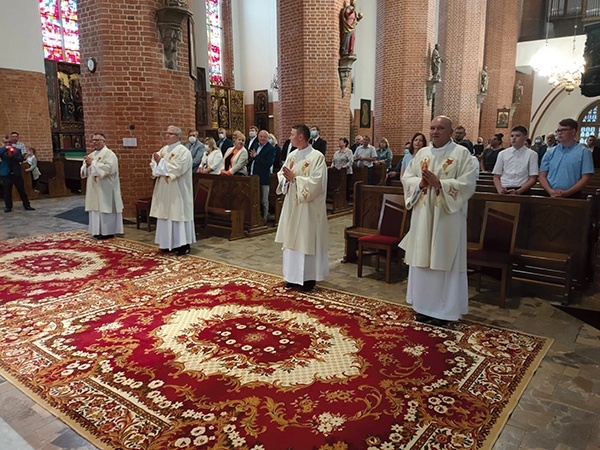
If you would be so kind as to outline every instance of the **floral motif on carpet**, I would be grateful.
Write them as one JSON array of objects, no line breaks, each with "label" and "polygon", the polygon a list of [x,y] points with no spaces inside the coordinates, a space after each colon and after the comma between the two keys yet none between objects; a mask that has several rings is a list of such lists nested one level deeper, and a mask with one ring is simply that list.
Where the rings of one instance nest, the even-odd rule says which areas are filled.
[{"label": "floral motif on carpet", "polygon": [[411,309],[402,306],[320,287],[308,294],[284,289],[281,278],[191,256],[177,257],[158,253],[156,248],[127,240],[93,241],[80,231],[1,242],[0,251],[0,373],[100,447],[122,449],[310,449],[333,450],[358,449],[469,449],[490,448],[549,346],[549,339],[465,321],[441,328],[414,322]]}]

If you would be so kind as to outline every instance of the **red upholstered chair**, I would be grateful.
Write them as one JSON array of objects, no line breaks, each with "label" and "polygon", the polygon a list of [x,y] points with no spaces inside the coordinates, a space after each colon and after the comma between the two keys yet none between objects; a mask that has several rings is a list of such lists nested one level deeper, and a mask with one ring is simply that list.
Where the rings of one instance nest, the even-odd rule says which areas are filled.
[{"label": "red upholstered chair", "polygon": [[194,220],[195,226],[199,226],[198,225],[200,221],[202,228],[206,229],[207,224],[208,212],[208,206],[210,199],[212,181],[200,180],[197,185],[196,193],[194,199]]},{"label": "red upholstered chair", "polygon": [[480,291],[480,282],[482,270],[486,268],[498,269],[500,273],[500,307],[504,308],[507,294],[510,290],[510,283],[513,261],[513,254],[520,211],[520,205],[516,203],[486,202],[484,218],[478,247],[467,251],[467,264],[478,267],[477,291]]},{"label": "red upholstered chair", "polygon": [[406,219],[406,211],[404,206],[384,198],[380,215],[377,234],[363,236],[358,239],[358,260],[357,273],[358,277],[362,277],[362,270],[363,254],[365,249],[375,249],[377,252],[377,261],[376,270],[379,270],[379,250],[385,251],[386,257],[386,270],[385,281],[390,284],[391,266],[391,260],[393,252],[398,251],[398,245],[404,234]]}]

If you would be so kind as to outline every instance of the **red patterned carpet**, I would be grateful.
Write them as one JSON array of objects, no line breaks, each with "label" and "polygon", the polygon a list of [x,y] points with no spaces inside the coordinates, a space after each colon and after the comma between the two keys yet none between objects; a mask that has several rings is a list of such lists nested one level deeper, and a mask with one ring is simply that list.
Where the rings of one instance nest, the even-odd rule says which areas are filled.
[{"label": "red patterned carpet", "polygon": [[358,449],[466,449],[491,447],[549,346],[551,340],[465,321],[445,328],[414,323],[410,309],[385,302],[320,288],[309,294],[285,291],[281,278],[194,257],[176,257],[157,253],[157,248],[126,240],[92,241],[82,231],[0,242],[0,374],[101,448],[130,449],[310,449],[333,450]]}]

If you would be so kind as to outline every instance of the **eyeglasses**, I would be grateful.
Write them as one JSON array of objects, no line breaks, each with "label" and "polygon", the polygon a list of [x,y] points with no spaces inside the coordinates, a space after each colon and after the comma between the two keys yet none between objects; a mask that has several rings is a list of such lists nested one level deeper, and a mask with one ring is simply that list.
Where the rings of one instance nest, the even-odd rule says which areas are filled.
[{"label": "eyeglasses", "polygon": [[165,134],[170,135],[175,135],[178,133],[169,132],[165,132]]},{"label": "eyeglasses", "polygon": [[92,139],[92,141],[103,141],[103,139]]},{"label": "eyeglasses", "polygon": [[561,133],[573,130],[573,128],[560,128],[554,131],[557,133]]}]

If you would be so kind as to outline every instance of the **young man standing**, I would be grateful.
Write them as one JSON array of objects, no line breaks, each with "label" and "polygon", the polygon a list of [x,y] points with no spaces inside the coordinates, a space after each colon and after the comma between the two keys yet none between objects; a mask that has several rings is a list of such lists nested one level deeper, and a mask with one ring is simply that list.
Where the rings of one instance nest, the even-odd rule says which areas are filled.
[{"label": "young man standing", "polygon": [[494,175],[494,184],[499,194],[520,195],[528,192],[531,187],[537,182],[538,172],[538,156],[536,152],[528,148],[525,144],[527,137],[527,129],[523,126],[515,126],[511,131],[510,139],[511,147],[499,153],[497,161],[492,172]]},{"label": "young man standing", "polygon": [[580,192],[590,180],[594,171],[592,153],[585,147],[575,140],[579,124],[573,119],[569,118],[560,121],[556,133],[559,143],[553,148],[549,147],[544,156],[540,167],[539,180],[540,184],[551,197],[570,197]]}]

